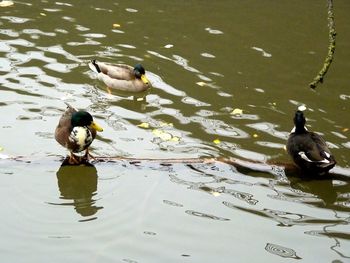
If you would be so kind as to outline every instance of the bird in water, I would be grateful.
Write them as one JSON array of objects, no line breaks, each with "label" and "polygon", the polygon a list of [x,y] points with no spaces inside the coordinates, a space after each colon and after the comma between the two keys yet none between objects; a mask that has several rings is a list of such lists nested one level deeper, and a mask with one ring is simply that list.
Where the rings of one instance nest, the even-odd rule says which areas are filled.
[{"label": "bird in water", "polygon": [[82,110],[78,111],[66,102],[67,107],[66,111],[62,115],[56,128],[55,133],[55,138],[57,142],[70,151],[70,156],[68,162],[70,164],[79,164],[80,162],[78,157],[73,154],[76,153],[81,152],[85,150],[84,159],[89,161],[89,156],[93,158],[89,152],[89,147],[96,136],[97,131],[100,132],[104,130],[94,121],[90,113]]},{"label": "bird in water", "polygon": [[328,173],[328,171],[334,167],[336,163],[334,156],[331,153],[324,139],[319,135],[317,133],[308,131],[305,125],[306,121],[303,112],[306,109],[305,106],[300,106],[296,112],[294,118],[294,127],[291,132],[288,139],[286,148],[289,154],[292,158],[294,162],[302,171],[306,172],[311,175],[323,175]]},{"label": "bird in water", "polygon": [[109,88],[117,90],[136,93],[144,91],[150,88],[150,83],[145,74],[145,69],[141,64],[137,64],[134,68],[128,65],[122,64],[112,64],[100,62],[93,60],[89,63],[89,68],[97,74],[98,79],[105,83]]}]

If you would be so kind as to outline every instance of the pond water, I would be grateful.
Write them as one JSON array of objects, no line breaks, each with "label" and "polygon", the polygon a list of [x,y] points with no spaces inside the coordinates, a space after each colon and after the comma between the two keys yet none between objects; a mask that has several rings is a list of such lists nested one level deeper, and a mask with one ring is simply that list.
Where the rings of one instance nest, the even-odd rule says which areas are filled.
[{"label": "pond water", "polygon": [[[338,162],[335,173],[349,175],[350,125],[349,115],[350,25],[350,2],[346,0],[335,1],[337,44],[334,60],[323,84],[312,90],[307,87],[322,66],[327,50],[328,38],[326,1],[230,1],[134,1],[38,1],[21,0],[8,7],[0,7],[0,157],[21,156],[17,162],[12,159],[0,159],[1,219],[0,253],[2,262],[281,262],[301,259],[307,262],[350,262],[350,185],[346,177],[323,180],[301,180],[296,172],[286,173],[283,168],[290,160],[284,148],[292,123],[293,114],[298,105],[305,104],[308,127],[321,133],[327,141]],[[104,129],[95,140],[91,149],[94,156],[163,159],[173,158],[175,162],[116,160],[112,162],[97,162],[91,167],[61,166],[62,159],[68,152],[54,140],[54,130],[65,107],[64,100],[81,109],[87,109]],[[131,64],[143,63],[153,87],[147,92],[136,95],[108,91],[89,70],[87,63],[94,58],[106,62]],[[238,166],[220,162],[201,162],[200,158],[234,158]],[[183,163],[175,161],[184,158],[198,158],[199,162]],[[232,114],[235,109],[243,110],[242,114]]]}]

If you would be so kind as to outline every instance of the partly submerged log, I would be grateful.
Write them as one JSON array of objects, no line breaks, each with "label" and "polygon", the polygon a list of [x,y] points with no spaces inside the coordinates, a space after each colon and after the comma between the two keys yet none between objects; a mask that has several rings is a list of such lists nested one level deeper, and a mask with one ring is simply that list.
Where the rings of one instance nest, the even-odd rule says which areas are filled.
[{"label": "partly submerged log", "polygon": [[[190,166],[197,164],[210,165],[221,164],[219,163],[230,165],[236,168],[237,171],[247,175],[258,172],[271,174],[280,177],[286,176],[312,178],[320,179],[321,177],[303,173],[292,163],[273,161],[263,162],[248,160],[244,160],[230,157],[226,158],[222,157],[214,158],[145,158],[134,158],[118,156],[100,156],[88,161],[82,158],[80,160],[80,164],[73,166],[93,166],[97,165],[122,163],[132,166],[139,166],[144,167],[157,165],[162,166],[169,166],[177,164],[182,164]],[[15,162],[19,163],[34,164],[44,164],[48,162],[58,163],[62,166],[72,165],[68,163],[69,157],[64,158],[64,157],[57,155],[51,155],[49,156],[32,156],[28,157],[24,156],[8,157],[0,156],[0,165],[11,165]],[[350,168],[345,168],[337,166],[331,170],[327,176],[322,176],[322,179],[329,179],[350,180]]]}]

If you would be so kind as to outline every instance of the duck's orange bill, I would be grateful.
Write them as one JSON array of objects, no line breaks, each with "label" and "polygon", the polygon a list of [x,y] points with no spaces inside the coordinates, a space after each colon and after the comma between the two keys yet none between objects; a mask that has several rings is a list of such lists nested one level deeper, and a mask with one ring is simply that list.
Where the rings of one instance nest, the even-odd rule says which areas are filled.
[{"label": "duck's orange bill", "polygon": [[149,81],[145,75],[141,75],[141,80],[142,80],[144,84],[149,84]]},{"label": "duck's orange bill", "polygon": [[90,124],[90,128],[91,128],[99,132],[102,132],[103,130],[103,129],[100,125],[95,122],[93,122]]}]

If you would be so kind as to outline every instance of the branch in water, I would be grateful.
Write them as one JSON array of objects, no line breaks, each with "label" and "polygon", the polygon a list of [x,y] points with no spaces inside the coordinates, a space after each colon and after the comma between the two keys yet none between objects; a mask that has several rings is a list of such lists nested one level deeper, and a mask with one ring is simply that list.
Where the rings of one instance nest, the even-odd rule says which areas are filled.
[{"label": "branch in water", "polygon": [[322,68],[312,82],[309,84],[310,88],[315,89],[318,84],[319,83],[323,83],[324,76],[325,76],[333,60],[333,58],[335,50],[335,46],[336,42],[335,43],[336,36],[335,23],[334,19],[333,6],[333,0],[328,0],[328,18],[329,38],[328,53],[325,60]]},{"label": "branch in water", "polygon": [[[226,158],[222,157],[214,158],[177,158],[175,159],[171,158],[167,159],[157,158],[131,158],[119,156],[100,156],[95,158],[90,162],[83,158],[78,160],[80,163],[75,166],[92,166],[100,164],[110,164],[122,162],[126,162],[130,165],[141,166],[153,165],[170,166],[174,164],[182,164],[186,165],[199,164],[207,164],[224,163],[235,167],[237,171],[243,174],[248,175],[255,172],[260,172],[274,174],[284,173],[287,176],[291,176],[306,177],[292,162],[285,162],[273,161],[263,162],[248,160],[243,160],[230,157]],[[0,164],[7,165],[13,165],[12,161],[27,164],[25,165],[43,164],[49,161],[57,162],[61,163],[61,166],[69,165],[69,157],[63,158],[65,157],[53,155],[49,157],[47,156],[28,157],[22,156],[9,157],[5,158],[0,158]],[[330,175],[332,179],[346,180],[350,180],[350,169],[343,167],[337,166],[330,171]],[[325,180],[328,177],[324,177]]]}]

